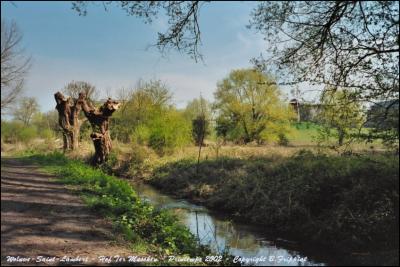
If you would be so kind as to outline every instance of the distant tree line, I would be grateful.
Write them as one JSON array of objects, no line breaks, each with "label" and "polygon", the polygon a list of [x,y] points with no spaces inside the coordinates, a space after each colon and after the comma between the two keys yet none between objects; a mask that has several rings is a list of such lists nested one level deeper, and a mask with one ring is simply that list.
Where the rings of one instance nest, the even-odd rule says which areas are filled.
[{"label": "distant tree line", "polygon": [[[209,102],[201,96],[190,101],[184,109],[174,107],[172,91],[160,80],[139,81],[133,88],[119,90],[117,99],[120,104],[119,110],[110,118],[109,127],[110,138],[125,143],[131,143],[149,147],[161,155],[172,152],[177,149],[192,144],[199,146],[207,145],[206,141],[240,144],[254,143],[259,144],[274,142],[284,145],[288,144],[293,125],[297,120],[296,111],[301,113],[301,120],[312,121],[320,125],[320,140],[336,138],[338,146],[364,135],[378,135],[385,131],[390,138],[385,138],[381,135],[372,139],[381,138],[388,144],[395,145],[398,134],[398,102],[385,102],[381,107],[373,106],[367,111],[354,98],[354,94],[346,89],[325,91],[318,105],[305,104],[299,103],[300,109],[296,109],[285,100],[279,87],[274,79],[254,68],[232,70],[228,76],[217,83],[214,103]],[[39,112],[39,106],[34,98],[21,98],[13,112],[14,121],[10,122],[2,121],[2,141],[10,142],[25,141],[38,137],[51,138],[62,138],[57,112],[53,111],[43,114]],[[81,81],[71,81],[62,90],[65,94],[74,97],[64,99],[73,106],[80,91],[86,94],[90,106],[99,105],[99,91],[89,83]],[[78,142],[91,139],[92,129],[84,115],[79,113],[77,118],[75,147],[79,146]],[[387,114],[387,104],[397,109]],[[362,131],[366,127],[371,128],[368,132]]]}]

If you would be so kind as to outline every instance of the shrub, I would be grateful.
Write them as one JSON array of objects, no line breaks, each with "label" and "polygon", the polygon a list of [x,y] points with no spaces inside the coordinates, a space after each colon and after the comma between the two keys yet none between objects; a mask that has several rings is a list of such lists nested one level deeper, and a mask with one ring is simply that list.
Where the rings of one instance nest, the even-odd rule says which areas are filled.
[{"label": "shrub", "polygon": [[192,135],[196,145],[198,146],[199,144],[203,142],[210,133],[209,126],[209,122],[204,115],[200,115],[198,116],[192,120]]},{"label": "shrub", "polygon": [[41,130],[39,134],[40,136],[41,137],[47,140],[48,140],[54,137],[54,132],[50,129],[46,128],[48,129],[45,129]]},{"label": "shrub", "polygon": [[278,136],[278,144],[282,146],[288,146],[289,144],[289,140],[285,134],[284,133],[280,133]]},{"label": "shrub", "polygon": [[155,153],[150,149],[144,146],[142,146],[134,144],[132,148],[132,153],[130,154],[129,167],[129,174],[134,177],[137,178],[144,178],[152,169],[152,162],[156,157]]},{"label": "shrub", "polygon": [[131,136],[131,142],[133,142],[140,145],[147,145],[149,140],[150,134],[150,130],[147,126],[143,125],[138,125]]},{"label": "shrub", "polygon": [[185,145],[190,143],[191,139],[191,129],[190,125],[187,120],[185,120],[181,113],[175,110],[170,110],[161,116],[154,118],[151,122],[149,126],[150,131],[148,144],[152,148],[160,155],[173,152],[177,148],[182,147]]},{"label": "shrub", "polygon": [[32,126],[24,126],[22,122],[16,121],[6,122],[8,121],[2,121],[1,126],[1,135],[2,139],[6,142],[13,143],[19,142],[28,143],[33,139],[37,137],[38,137],[37,131],[36,127]]}]

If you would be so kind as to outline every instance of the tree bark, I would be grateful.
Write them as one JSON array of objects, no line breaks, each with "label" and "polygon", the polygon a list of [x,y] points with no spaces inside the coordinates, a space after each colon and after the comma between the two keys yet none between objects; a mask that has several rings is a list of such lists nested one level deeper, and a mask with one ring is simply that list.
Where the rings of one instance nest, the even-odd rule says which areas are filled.
[{"label": "tree bark", "polygon": [[63,148],[64,152],[70,149],[72,149],[72,127],[70,123],[70,118],[72,115],[70,102],[70,98],[66,99],[65,98],[60,92],[58,92],[54,95],[55,99],[56,103],[57,103],[56,108],[59,114],[59,120],[58,122],[63,132]]},{"label": "tree bark", "polygon": [[109,132],[109,119],[116,110],[120,107],[120,103],[109,98],[98,110],[92,106],[86,101],[86,97],[84,93],[80,93],[78,101],[79,105],[83,110],[86,117],[91,124],[93,131],[90,136],[92,139],[95,149],[95,154],[92,160],[92,165],[99,165],[105,162],[107,159],[112,147],[111,140]]},{"label": "tree bark", "polygon": [[82,109],[81,104],[78,100],[73,100],[70,98],[66,99],[62,93],[58,92],[54,96],[57,104],[56,108],[59,114],[59,124],[63,132],[63,148],[64,152],[68,150],[74,150],[78,149],[79,145],[80,128],[81,124],[79,120],[79,114]]}]

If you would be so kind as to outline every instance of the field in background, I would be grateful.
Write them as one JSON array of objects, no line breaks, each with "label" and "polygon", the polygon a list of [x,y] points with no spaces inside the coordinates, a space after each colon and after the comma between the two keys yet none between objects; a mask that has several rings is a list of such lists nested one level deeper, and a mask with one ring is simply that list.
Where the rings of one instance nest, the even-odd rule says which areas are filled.
[{"label": "field in background", "polygon": [[[287,136],[289,143],[285,146],[279,145],[275,142],[271,142],[267,144],[263,145],[250,144],[246,145],[237,145],[230,143],[218,146],[213,137],[205,141],[206,146],[202,147],[201,155],[201,159],[207,159],[221,157],[244,158],[266,156],[271,157],[289,157],[301,150],[306,149],[315,152],[321,152],[329,154],[337,154],[339,151],[332,150],[328,145],[334,145],[336,141],[331,137],[329,144],[318,145],[318,135],[319,125],[312,123],[306,122],[292,125],[291,130]],[[1,145],[1,151],[2,155],[9,155],[18,153],[47,152],[57,150],[62,151],[62,138],[36,138],[27,142],[17,142],[13,144],[7,143],[2,140]],[[199,148],[193,145],[178,149],[173,153],[159,157],[148,148],[141,148],[145,149],[151,158],[158,158],[161,162],[179,160],[184,158],[197,159]],[[112,154],[120,160],[125,161],[140,146],[130,143],[123,143],[113,139],[113,147]],[[385,148],[379,140],[372,143],[361,142],[353,142],[350,146],[351,150],[356,153],[379,153],[385,151]],[[69,152],[70,157],[83,159],[91,156],[94,152],[93,145],[90,140],[82,140],[78,151]]]}]

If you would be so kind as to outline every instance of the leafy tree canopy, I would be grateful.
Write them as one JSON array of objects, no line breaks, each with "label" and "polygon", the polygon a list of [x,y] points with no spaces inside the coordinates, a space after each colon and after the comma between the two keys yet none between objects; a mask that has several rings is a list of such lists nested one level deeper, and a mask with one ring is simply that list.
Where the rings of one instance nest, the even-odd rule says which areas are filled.
[{"label": "leafy tree canopy", "polygon": [[215,95],[215,108],[217,109],[219,117],[216,122],[223,122],[231,124],[226,128],[235,136],[234,139],[242,139],[245,143],[253,141],[261,142],[268,139],[268,135],[272,134],[274,135],[286,130],[284,125],[288,125],[289,120],[293,118],[294,114],[287,104],[283,103],[280,98],[280,91],[273,79],[254,69],[241,69],[232,71],[227,78],[218,83]]}]

